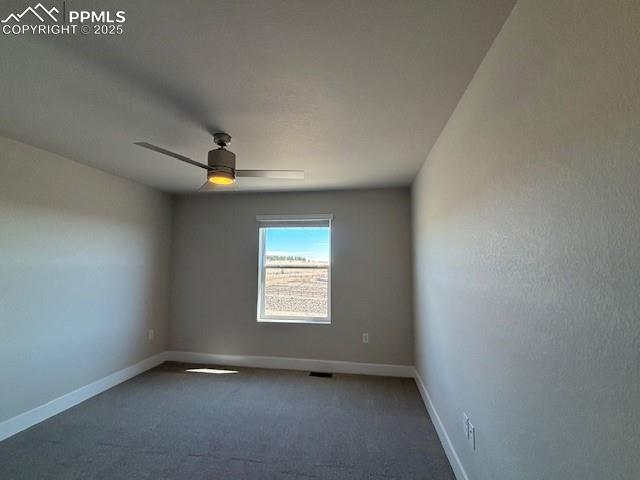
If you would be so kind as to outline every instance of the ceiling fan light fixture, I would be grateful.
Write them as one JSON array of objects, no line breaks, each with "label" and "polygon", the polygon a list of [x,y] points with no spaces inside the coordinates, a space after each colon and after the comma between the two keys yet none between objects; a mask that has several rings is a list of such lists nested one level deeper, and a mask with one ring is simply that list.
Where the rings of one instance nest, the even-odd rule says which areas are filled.
[{"label": "ceiling fan light fixture", "polygon": [[235,181],[235,173],[219,169],[208,171],[207,178],[208,182],[217,185],[232,185]]},{"label": "ceiling fan light fixture", "polygon": [[135,145],[163,154],[186,163],[207,170],[207,180],[200,190],[205,191],[209,190],[206,186],[210,184],[220,186],[228,186],[234,184],[237,177],[245,177],[279,179],[295,179],[300,180],[304,179],[304,171],[300,170],[256,170],[236,169],[236,155],[232,152],[226,149],[231,140],[231,136],[223,132],[214,133],[214,141],[218,147],[208,152],[206,164],[155,145],[145,142],[134,142]]}]

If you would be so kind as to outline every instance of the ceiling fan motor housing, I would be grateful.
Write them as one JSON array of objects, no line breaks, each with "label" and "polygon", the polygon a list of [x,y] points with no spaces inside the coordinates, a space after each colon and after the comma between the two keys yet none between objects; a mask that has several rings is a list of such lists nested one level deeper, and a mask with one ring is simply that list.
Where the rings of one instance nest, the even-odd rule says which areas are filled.
[{"label": "ceiling fan motor housing", "polygon": [[218,148],[208,152],[208,165],[217,169],[223,170],[227,170],[233,172],[235,171],[236,161],[236,157],[234,153],[227,150],[223,148]]}]

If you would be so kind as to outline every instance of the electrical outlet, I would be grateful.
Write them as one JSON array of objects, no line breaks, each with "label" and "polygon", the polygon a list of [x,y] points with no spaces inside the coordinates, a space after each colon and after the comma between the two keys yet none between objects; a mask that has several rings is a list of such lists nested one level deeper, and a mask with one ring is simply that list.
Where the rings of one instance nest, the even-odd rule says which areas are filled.
[{"label": "electrical outlet", "polygon": [[362,343],[368,344],[369,342],[369,334],[367,333],[363,333],[362,336]]},{"label": "electrical outlet", "polygon": [[149,329],[148,332],[148,340],[153,340],[155,336],[155,332],[154,329]]},{"label": "electrical outlet", "polygon": [[464,419],[464,434],[466,439],[469,440],[470,436],[469,426],[470,424],[469,418],[467,414],[465,413],[463,413]]}]

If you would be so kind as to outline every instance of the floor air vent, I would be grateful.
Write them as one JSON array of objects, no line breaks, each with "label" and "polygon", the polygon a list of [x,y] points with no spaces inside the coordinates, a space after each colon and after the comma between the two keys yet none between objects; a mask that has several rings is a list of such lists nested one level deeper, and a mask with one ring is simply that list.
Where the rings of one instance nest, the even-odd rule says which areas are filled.
[{"label": "floor air vent", "polygon": [[332,373],[322,372],[311,372],[310,371],[309,376],[315,377],[328,378],[333,378],[333,374]]}]

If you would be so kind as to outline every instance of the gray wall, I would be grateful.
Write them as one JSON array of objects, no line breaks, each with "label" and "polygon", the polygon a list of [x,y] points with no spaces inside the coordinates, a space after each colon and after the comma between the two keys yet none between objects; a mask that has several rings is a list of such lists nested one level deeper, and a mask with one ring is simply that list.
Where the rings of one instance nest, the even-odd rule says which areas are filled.
[{"label": "gray wall", "polygon": [[[408,188],[343,192],[309,193],[217,194],[177,197],[174,204],[171,344],[171,349],[221,354],[263,355],[396,364],[412,364],[412,311],[410,233],[410,197]],[[332,236],[332,325],[284,324],[257,324],[256,318],[258,242],[257,214],[301,214],[306,213],[333,213]],[[362,332],[369,332],[370,344],[362,344]]]},{"label": "gray wall", "polygon": [[[164,350],[168,326],[168,263],[170,226],[170,199],[149,189],[46,152],[0,137],[0,421],[5,420]],[[152,342],[146,338],[149,328],[155,329],[156,337]]]},{"label": "gray wall", "polygon": [[[640,479],[640,380],[640,1],[520,0],[494,43],[424,165],[413,187],[416,320],[416,364],[471,480]],[[473,452],[463,438],[463,411],[468,413],[477,429],[477,452]]]}]

